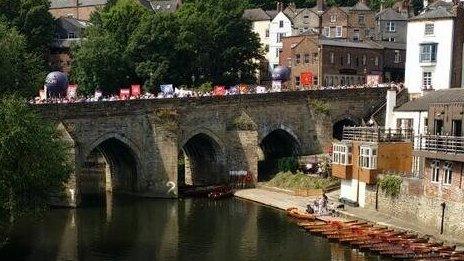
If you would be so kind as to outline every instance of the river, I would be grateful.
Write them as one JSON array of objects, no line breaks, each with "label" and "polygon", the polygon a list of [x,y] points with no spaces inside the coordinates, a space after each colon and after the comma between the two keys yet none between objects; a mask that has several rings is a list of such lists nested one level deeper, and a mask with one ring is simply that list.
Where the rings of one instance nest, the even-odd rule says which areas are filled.
[{"label": "river", "polygon": [[95,204],[77,209],[53,209],[39,220],[22,220],[13,230],[10,240],[4,248],[0,250],[0,260],[178,260],[217,260],[221,261],[236,260],[344,260],[381,260],[375,256],[367,256],[319,237],[312,236],[301,229],[281,211],[254,203],[237,199],[214,200],[202,199],[156,200],[124,197],[115,199],[108,198],[107,204]]}]

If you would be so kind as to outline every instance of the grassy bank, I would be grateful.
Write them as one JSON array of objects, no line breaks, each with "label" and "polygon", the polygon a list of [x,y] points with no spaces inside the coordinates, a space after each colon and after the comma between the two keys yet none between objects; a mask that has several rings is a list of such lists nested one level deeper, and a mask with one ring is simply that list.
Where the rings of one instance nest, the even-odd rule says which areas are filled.
[{"label": "grassy bank", "polygon": [[339,185],[341,183],[338,179],[330,177],[328,178],[324,178],[312,176],[299,172],[295,173],[289,172],[279,172],[274,178],[267,182],[265,182],[265,185],[286,189],[294,190],[299,189],[324,189],[335,185]]}]

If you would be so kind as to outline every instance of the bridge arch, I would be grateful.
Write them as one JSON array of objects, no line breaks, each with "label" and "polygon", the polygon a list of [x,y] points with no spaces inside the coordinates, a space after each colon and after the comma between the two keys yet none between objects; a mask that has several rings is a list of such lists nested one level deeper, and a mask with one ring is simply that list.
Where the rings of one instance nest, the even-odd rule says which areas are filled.
[{"label": "bridge arch", "polygon": [[299,139],[290,128],[282,126],[266,131],[260,140],[259,146],[261,151],[260,160],[258,163],[258,181],[266,181],[270,179],[279,171],[278,166],[278,161],[287,158],[295,158],[301,155],[302,151],[302,146]]},{"label": "bridge arch", "polygon": [[225,150],[223,144],[218,137],[211,132],[203,129],[194,132],[181,143],[181,147],[179,151],[179,158],[183,160],[183,164],[179,165],[178,182],[179,186],[191,185],[196,186],[203,186],[217,184],[222,184],[227,182],[225,172]]},{"label": "bridge arch", "polygon": [[77,180],[81,197],[85,204],[85,198],[99,198],[107,192],[126,193],[132,193],[138,191],[138,180],[140,177],[141,168],[138,149],[130,140],[118,134],[112,133],[102,136],[90,145],[87,151],[83,153],[84,157],[83,166]]},{"label": "bridge arch", "polygon": [[343,117],[338,118],[340,119],[335,120],[332,126],[332,138],[336,140],[342,140],[343,136],[343,128],[346,126],[356,126],[359,121],[350,116],[347,116]]}]

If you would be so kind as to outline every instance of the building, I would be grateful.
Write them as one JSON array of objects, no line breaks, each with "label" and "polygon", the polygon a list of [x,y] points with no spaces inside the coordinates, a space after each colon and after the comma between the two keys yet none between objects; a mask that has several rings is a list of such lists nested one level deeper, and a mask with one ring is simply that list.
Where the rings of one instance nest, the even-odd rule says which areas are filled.
[{"label": "building", "polygon": [[407,25],[410,14],[409,2],[404,0],[399,2],[392,7],[384,9],[378,12],[375,17],[376,21],[376,28],[375,39],[378,41],[384,41],[402,43],[406,43],[407,31]]},{"label": "building", "polygon": [[105,6],[108,0],[50,0],[50,6],[49,11],[55,18],[66,17],[72,17],[78,20],[88,21],[92,12],[94,12],[97,8],[101,8]]},{"label": "building", "polygon": [[65,73],[69,73],[70,69],[71,60],[70,49],[71,45],[75,43],[79,43],[82,39],[85,28],[89,26],[89,23],[72,17],[61,17],[56,20],[55,25],[55,32],[54,39],[51,45],[50,52],[48,59],[49,65],[51,69],[57,71],[61,71]]},{"label": "building", "polygon": [[364,207],[366,203],[366,198],[367,186],[375,184],[378,175],[389,172],[402,173],[410,172],[412,163],[412,132],[404,130],[394,130],[376,127],[345,127],[342,140],[333,143],[332,176],[341,179],[340,200],[347,203],[357,205]]},{"label": "building", "polygon": [[404,82],[405,71],[406,55],[406,43],[395,42],[381,41],[376,43],[380,44],[384,48],[383,57],[383,82]]},{"label": "building", "polygon": [[462,64],[463,56],[464,28],[464,14],[462,5],[441,1],[437,1],[427,6],[418,16],[410,18],[408,23],[406,65],[406,73],[405,84],[412,96],[417,96],[421,94],[423,90],[432,89],[436,90],[454,88],[459,88],[463,86],[463,68]]},{"label": "building", "polygon": [[182,0],[139,0],[140,4],[141,4],[148,9],[153,11],[156,12],[166,12],[171,13],[175,12],[180,8],[182,4]]},{"label": "building", "polygon": [[277,15],[273,18],[270,24],[269,31],[269,51],[267,55],[267,59],[269,62],[269,66],[270,72],[279,65],[279,60],[280,52],[282,49],[283,45],[282,41],[284,37],[292,36],[292,23],[288,16],[284,14],[282,8]]},{"label": "building", "polygon": [[375,30],[375,12],[369,8],[364,0],[360,0],[357,4],[351,7],[340,7],[334,6],[330,8],[322,14],[322,35],[328,38],[335,38],[348,39],[354,41],[361,41],[370,39],[374,36]]}]

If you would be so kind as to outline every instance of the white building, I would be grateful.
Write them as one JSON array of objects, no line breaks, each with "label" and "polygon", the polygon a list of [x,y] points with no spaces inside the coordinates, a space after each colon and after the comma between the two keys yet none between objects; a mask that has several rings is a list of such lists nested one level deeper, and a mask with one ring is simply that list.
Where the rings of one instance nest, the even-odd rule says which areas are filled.
[{"label": "white building", "polygon": [[283,11],[280,11],[270,23],[269,32],[269,51],[267,55],[267,59],[269,62],[269,68],[272,72],[272,70],[279,65],[279,59],[280,51],[283,46],[282,39],[283,37],[292,36],[292,23],[290,19],[285,15]]},{"label": "white building", "polygon": [[419,15],[410,19],[408,23],[405,85],[412,97],[420,95],[423,90],[433,89],[437,90],[441,89],[458,88],[463,86],[462,78],[463,72],[463,36],[463,9],[461,5],[455,5],[452,3],[441,1],[437,1],[427,6]]}]

